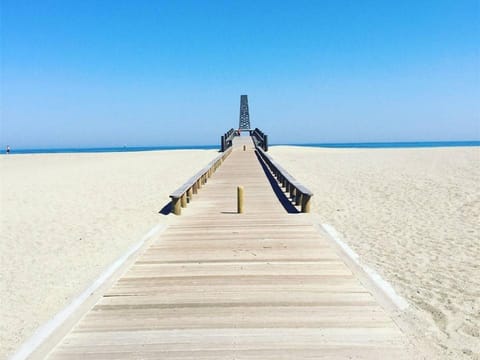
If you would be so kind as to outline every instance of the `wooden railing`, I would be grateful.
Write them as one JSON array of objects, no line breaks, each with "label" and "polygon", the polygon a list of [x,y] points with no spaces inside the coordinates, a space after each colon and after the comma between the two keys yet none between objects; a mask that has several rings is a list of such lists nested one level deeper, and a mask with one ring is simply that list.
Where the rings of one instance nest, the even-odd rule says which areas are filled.
[{"label": "wooden railing", "polygon": [[221,137],[221,152],[225,152],[226,150],[232,146],[233,142],[233,138],[237,135],[237,131],[236,131],[232,128],[223,135]]},{"label": "wooden railing", "polygon": [[192,201],[193,195],[198,193],[199,189],[206,184],[208,180],[230,154],[232,151],[232,147],[220,154],[205,167],[188,180],[173,193],[170,195],[171,201],[171,211],[177,215],[181,215],[181,208],[185,208],[190,201]]},{"label": "wooden railing", "polygon": [[256,128],[254,129],[256,130],[251,131],[251,135],[255,144],[256,147],[261,147],[264,151],[268,151],[268,136],[261,131],[260,129]]},{"label": "wooden railing", "polygon": [[256,146],[256,150],[260,157],[267,165],[280,184],[285,188],[287,193],[289,193],[291,198],[295,203],[296,205],[301,207],[301,212],[306,213],[310,213],[311,203],[311,199],[313,195],[311,191],[301,184],[283,168],[259,146]]}]

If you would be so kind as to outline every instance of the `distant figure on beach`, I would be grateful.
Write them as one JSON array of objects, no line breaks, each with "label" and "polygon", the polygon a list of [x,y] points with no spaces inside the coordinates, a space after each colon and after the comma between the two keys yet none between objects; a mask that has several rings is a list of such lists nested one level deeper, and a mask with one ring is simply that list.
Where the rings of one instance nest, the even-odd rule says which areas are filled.
[{"label": "distant figure on beach", "polygon": [[10,152],[10,147],[11,146],[7,145],[6,150],[6,154],[9,154]]}]

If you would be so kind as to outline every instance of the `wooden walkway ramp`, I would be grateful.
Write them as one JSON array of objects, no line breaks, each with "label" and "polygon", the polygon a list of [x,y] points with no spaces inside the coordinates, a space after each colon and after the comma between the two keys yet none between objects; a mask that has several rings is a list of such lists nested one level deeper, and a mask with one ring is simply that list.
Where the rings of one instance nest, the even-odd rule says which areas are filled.
[{"label": "wooden walkway ramp", "polygon": [[[50,359],[322,359],[336,358],[357,359],[395,359],[407,357],[404,335],[313,226],[309,216],[304,214],[288,214],[280,203],[255,154],[250,138],[236,138],[234,151],[179,217],[175,217],[160,238],[138,258],[134,264],[85,316],[50,354]],[[236,214],[236,185],[244,185],[246,214]],[[247,152],[240,149],[244,143],[248,145]]]}]

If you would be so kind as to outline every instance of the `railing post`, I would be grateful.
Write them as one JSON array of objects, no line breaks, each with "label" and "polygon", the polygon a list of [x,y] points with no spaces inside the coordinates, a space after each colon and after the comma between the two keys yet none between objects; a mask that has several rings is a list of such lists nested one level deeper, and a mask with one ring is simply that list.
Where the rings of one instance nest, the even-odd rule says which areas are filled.
[{"label": "railing post", "polygon": [[171,202],[172,204],[172,212],[176,215],[181,215],[181,211],[180,200],[179,198],[172,198]]},{"label": "railing post", "polygon": [[302,213],[308,213],[310,212],[311,202],[311,196],[305,195],[304,195],[302,199],[302,204],[301,209]]},{"label": "railing post", "polygon": [[290,193],[290,197],[292,200],[296,198],[296,188],[293,186],[291,186]]},{"label": "railing post", "polygon": [[301,205],[302,201],[302,193],[301,193],[297,190],[296,198],[295,199],[295,204],[298,205],[296,206]]},{"label": "railing post", "polygon": [[187,206],[187,196],[185,192],[181,197],[181,207],[184,208]]}]

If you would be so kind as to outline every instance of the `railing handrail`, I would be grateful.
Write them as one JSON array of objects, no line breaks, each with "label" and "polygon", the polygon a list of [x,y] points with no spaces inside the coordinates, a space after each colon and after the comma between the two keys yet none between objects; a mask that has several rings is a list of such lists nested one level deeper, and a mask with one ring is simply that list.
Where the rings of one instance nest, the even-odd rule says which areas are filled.
[{"label": "railing handrail", "polygon": [[259,128],[255,128],[252,132],[251,130],[251,136],[253,137],[254,141],[256,147],[261,147],[264,151],[268,151],[268,139],[267,135],[262,132]]},{"label": "railing handrail", "polygon": [[211,161],[203,168],[178,188],[174,192],[169,195],[172,200],[172,209],[173,213],[180,215],[181,211],[180,207],[186,207],[187,202],[191,200],[193,194],[197,193],[198,189],[207,182],[207,180],[225,159],[232,151],[232,146],[224,152],[220,154]]},{"label": "railing handrail", "polygon": [[232,128],[224,135],[226,135],[226,139],[228,140],[232,140],[235,136],[236,134],[234,129]]},{"label": "railing handrail", "polygon": [[268,166],[273,173],[295,200],[296,204],[301,206],[302,212],[310,212],[310,201],[312,196],[315,194],[303,185],[298,181],[290,174],[283,167],[264,151],[261,147],[257,145],[256,149],[261,158],[265,161]]},{"label": "railing handrail", "polygon": [[232,146],[233,140],[233,138],[237,135],[237,131],[235,131],[232,127],[231,129],[227,131],[224,135],[221,136],[221,152],[225,152],[228,148]]}]

